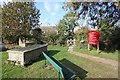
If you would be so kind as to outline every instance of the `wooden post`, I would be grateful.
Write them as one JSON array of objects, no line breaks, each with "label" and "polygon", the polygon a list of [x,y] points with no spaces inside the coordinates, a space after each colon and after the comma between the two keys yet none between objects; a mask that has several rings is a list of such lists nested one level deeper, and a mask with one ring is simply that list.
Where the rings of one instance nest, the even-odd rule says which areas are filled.
[{"label": "wooden post", "polygon": [[99,53],[99,42],[97,45],[97,53]]},{"label": "wooden post", "polygon": [[[97,53],[99,53],[99,42],[97,45]],[[88,50],[90,50],[90,44],[88,44]]]},{"label": "wooden post", "polygon": [[88,50],[90,50],[90,44],[88,44]]}]

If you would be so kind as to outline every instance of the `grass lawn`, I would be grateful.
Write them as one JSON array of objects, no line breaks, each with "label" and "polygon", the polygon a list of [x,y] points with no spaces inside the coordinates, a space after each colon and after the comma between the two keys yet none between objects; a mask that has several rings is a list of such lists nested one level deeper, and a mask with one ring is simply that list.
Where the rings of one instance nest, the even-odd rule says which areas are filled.
[{"label": "grass lawn", "polygon": [[[48,46],[48,48],[50,56],[52,56],[56,59],[58,60],[67,67],[68,67],[73,70],[77,75],[78,73],[81,77],[86,78],[84,77],[89,78],[117,78],[118,76],[118,71],[112,67],[111,66],[100,63],[93,61],[87,59],[81,58],[77,56],[67,53],[67,47],[53,46]],[[16,66],[11,64],[7,64],[6,61],[8,57],[8,54],[5,52],[4,52],[0,53],[1,55],[2,53],[2,77],[5,78],[57,78],[57,72],[49,63],[48,61],[47,63],[47,67],[44,66],[45,62],[44,58],[40,58],[37,62],[35,62],[32,64],[26,67],[22,66]]]},{"label": "grass lawn", "polygon": [[110,52],[108,53],[103,51],[99,53],[97,53],[97,50],[93,50],[89,51],[86,49],[81,49],[77,46],[75,46],[73,50],[77,52],[84,53],[82,54],[87,54],[100,57],[111,59],[119,61],[118,60],[118,55],[119,51],[113,52],[114,53]]}]

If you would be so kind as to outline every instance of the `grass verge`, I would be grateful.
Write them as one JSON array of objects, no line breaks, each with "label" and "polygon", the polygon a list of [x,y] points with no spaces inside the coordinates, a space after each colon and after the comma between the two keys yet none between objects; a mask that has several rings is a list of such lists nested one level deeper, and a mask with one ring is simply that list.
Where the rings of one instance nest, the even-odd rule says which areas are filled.
[{"label": "grass verge", "polygon": [[99,57],[106,58],[118,61],[118,57],[119,51],[111,52],[107,53],[107,52],[102,51],[99,53],[97,53],[97,50],[93,50],[89,51],[86,49],[81,49],[77,46],[74,46],[73,51],[79,52],[85,54],[87,54]]},{"label": "grass verge", "polygon": [[[70,54],[67,52],[67,47],[53,46],[48,46],[48,48],[50,56],[52,56],[57,60],[59,61],[67,67],[73,70],[76,74],[81,76],[83,78],[117,78],[118,76],[118,71],[112,67],[111,66],[96,62],[97,61],[92,61],[87,59],[81,58],[77,56]],[[16,66],[11,64],[7,64],[6,61],[8,57],[8,53],[7,52],[4,52],[0,53],[1,55],[2,53],[2,78],[57,78],[57,71],[50,65],[48,61],[47,62],[47,67],[44,66],[45,62],[44,58],[40,58],[39,61],[35,62],[32,64],[26,67],[22,66]]]}]

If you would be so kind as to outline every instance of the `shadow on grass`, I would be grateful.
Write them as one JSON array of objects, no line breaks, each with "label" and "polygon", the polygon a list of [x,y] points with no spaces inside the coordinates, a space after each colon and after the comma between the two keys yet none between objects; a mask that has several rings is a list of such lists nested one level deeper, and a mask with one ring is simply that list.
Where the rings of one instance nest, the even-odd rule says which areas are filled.
[{"label": "shadow on grass", "polygon": [[118,52],[118,60],[120,63],[120,49]]},{"label": "shadow on grass", "polygon": [[49,56],[53,56],[61,51],[57,50],[48,50],[48,54]]},{"label": "shadow on grass", "polygon": [[59,61],[61,62],[61,63],[68,68],[74,72],[75,72],[76,76],[80,78],[81,79],[83,79],[88,76],[87,75],[88,72],[80,67],[76,65],[70,61],[66,59],[63,59]]},{"label": "shadow on grass", "polygon": [[[34,63],[44,60],[45,60],[44,56],[42,54],[41,56],[40,54],[39,59],[35,60],[31,60],[28,65],[27,63],[25,66],[26,67],[27,67],[33,64]],[[58,50],[47,50],[49,51],[44,53],[47,53],[49,56],[53,56],[59,52],[61,51]]]}]

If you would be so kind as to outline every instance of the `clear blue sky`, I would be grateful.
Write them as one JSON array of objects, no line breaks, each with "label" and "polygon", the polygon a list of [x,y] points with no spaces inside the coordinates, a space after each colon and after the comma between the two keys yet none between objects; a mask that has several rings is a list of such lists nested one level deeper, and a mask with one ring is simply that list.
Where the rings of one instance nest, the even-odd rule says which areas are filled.
[{"label": "clear blue sky", "polygon": [[[49,25],[54,26],[59,23],[60,19],[62,19],[65,14],[66,13],[68,13],[62,9],[62,7],[64,4],[63,3],[64,1],[59,2],[61,1],[57,2],[58,1],[51,2],[53,1],[49,2],[51,1],[47,2],[49,1],[42,1],[40,2],[35,2],[35,4],[37,8],[38,9],[39,9],[41,14],[40,17],[40,23],[43,23],[40,25],[45,26]],[[2,2],[2,0],[0,1],[0,5],[4,4]],[[5,0],[6,4],[8,2]],[[10,1],[12,0],[7,0]]]},{"label": "clear blue sky", "polygon": [[38,9],[39,9],[41,14],[40,17],[40,21],[42,24],[42,26],[51,25],[53,26],[59,23],[60,19],[62,19],[66,12],[66,11],[62,9],[63,3],[64,2],[36,2],[35,4],[37,8]]}]

